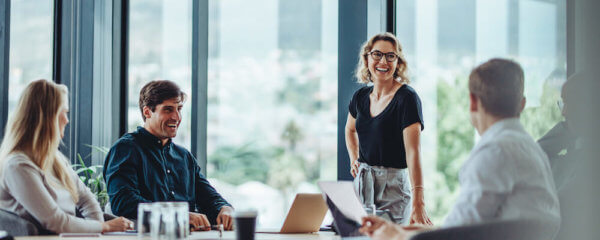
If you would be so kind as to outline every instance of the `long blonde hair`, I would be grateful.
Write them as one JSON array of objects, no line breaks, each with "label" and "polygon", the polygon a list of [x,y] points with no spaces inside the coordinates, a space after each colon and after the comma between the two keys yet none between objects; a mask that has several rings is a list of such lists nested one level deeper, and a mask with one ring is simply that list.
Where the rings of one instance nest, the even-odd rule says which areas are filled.
[{"label": "long blonde hair", "polygon": [[398,39],[391,33],[385,32],[376,35],[372,37],[366,42],[362,45],[359,57],[359,62],[355,70],[355,75],[359,83],[367,83],[372,82],[371,78],[371,74],[368,68],[368,55],[377,41],[386,41],[391,43],[395,47],[395,52],[398,56],[397,64],[394,73],[393,78],[397,81],[407,84],[409,83],[409,79],[407,73],[407,63],[403,53],[401,45]]},{"label": "long blonde hair", "polygon": [[22,94],[15,110],[7,122],[5,135],[0,146],[0,175],[4,166],[7,156],[14,153],[24,153],[37,166],[41,169],[44,174],[52,174],[59,180],[62,187],[69,191],[74,202],[78,202],[79,197],[76,190],[76,184],[71,176],[68,169],[69,165],[67,159],[58,149],[61,142],[61,130],[59,124],[60,111],[66,106],[68,98],[68,91],[66,86],[42,79],[31,82],[26,88]]}]

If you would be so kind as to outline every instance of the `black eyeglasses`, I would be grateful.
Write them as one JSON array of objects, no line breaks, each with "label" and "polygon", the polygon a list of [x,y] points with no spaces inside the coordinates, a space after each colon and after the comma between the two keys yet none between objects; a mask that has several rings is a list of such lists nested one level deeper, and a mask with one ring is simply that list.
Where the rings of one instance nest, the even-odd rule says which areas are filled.
[{"label": "black eyeglasses", "polygon": [[387,62],[393,62],[397,60],[398,59],[398,55],[393,52],[384,53],[376,50],[376,51],[369,52],[367,55],[371,55],[371,56],[374,60],[379,61],[385,56]]}]

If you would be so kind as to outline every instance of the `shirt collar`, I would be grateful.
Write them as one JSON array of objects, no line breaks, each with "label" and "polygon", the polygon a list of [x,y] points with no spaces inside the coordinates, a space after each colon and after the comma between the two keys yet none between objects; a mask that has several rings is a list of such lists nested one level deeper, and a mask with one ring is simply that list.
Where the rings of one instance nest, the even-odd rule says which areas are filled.
[{"label": "shirt collar", "polygon": [[488,128],[486,132],[481,136],[481,138],[480,142],[486,141],[488,139],[493,138],[500,132],[505,129],[511,129],[519,131],[524,131],[524,130],[523,126],[522,126],[519,118],[506,118],[498,121]]},{"label": "shirt collar", "polygon": [[[138,126],[137,128],[137,132],[139,133],[143,140],[149,144],[150,144],[159,148],[163,148],[162,141],[157,137],[152,134],[143,127],[142,126]],[[169,147],[172,143],[172,139],[169,139],[165,145],[163,146],[165,147]]]}]

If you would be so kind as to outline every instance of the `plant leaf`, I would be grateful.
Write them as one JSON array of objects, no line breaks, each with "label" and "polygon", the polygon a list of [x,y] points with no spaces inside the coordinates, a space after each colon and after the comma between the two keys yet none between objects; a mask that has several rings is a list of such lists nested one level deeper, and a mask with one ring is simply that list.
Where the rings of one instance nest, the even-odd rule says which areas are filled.
[{"label": "plant leaf", "polygon": [[92,149],[102,153],[106,155],[109,151],[110,150],[106,147],[94,146],[95,145],[83,144],[86,146],[92,148]]}]

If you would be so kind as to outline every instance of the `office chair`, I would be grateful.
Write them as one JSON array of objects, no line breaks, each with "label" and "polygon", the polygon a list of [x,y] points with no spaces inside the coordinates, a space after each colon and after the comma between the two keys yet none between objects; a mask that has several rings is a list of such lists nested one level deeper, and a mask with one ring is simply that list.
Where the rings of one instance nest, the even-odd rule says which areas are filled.
[{"label": "office chair", "polygon": [[544,240],[553,239],[558,229],[553,228],[551,224],[537,221],[527,220],[508,220],[506,221],[496,221],[472,225],[446,228],[425,232],[413,236],[410,240],[432,240],[436,239],[455,240],[477,240],[481,239],[492,240],[504,240],[508,239],[515,240]]}]

